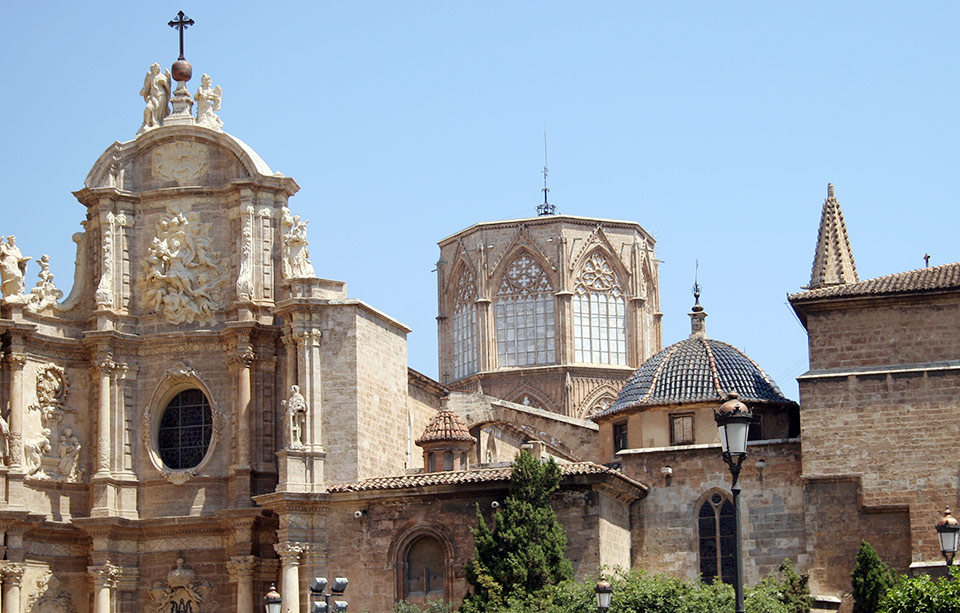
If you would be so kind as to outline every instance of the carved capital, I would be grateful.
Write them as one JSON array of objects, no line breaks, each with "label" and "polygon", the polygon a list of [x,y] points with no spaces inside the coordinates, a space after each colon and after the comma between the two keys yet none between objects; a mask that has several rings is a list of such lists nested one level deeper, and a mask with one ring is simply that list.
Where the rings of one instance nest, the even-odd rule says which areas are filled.
[{"label": "carved capital", "polygon": [[87,566],[88,573],[92,578],[96,587],[107,587],[111,588],[115,587],[122,573],[122,569],[108,562],[100,566]]},{"label": "carved capital", "polygon": [[281,560],[282,565],[298,565],[300,556],[306,549],[305,544],[292,541],[283,541],[285,542],[275,544],[274,548]]},{"label": "carved capital", "polygon": [[26,355],[22,353],[11,353],[7,355],[6,360],[12,369],[17,370],[22,370],[26,362]]},{"label": "carved capital", "polygon": [[294,338],[298,345],[319,346],[321,341],[322,333],[320,329],[309,328],[311,329],[303,329],[294,331]]},{"label": "carved capital", "polygon": [[112,355],[108,354],[100,357],[93,367],[102,375],[109,376],[121,365],[119,363],[115,362]]},{"label": "carved capital", "polygon": [[258,562],[256,556],[250,555],[244,556],[234,556],[225,564],[228,571],[230,582],[237,582],[245,578],[252,577],[253,573],[256,568]]},{"label": "carved capital", "polygon": [[249,368],[256,359],[256,355],[251,346],[247,346],[239,349],[233,359],[240,366],[244,368]]},{"label": "carved capital", "polygon": [[8,582],[13,585],[19,587],[21,584],[25,569],[25,565],[21,563],[6,561],[0,563],[0,572],[3,575],[4,583]]}]

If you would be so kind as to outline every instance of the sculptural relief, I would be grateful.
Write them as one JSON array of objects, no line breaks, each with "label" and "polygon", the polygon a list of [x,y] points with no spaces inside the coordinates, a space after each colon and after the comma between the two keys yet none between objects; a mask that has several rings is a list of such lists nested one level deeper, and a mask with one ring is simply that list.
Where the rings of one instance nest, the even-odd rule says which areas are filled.
[{"label": "sculptural relief", "polygon": [[300,449],[304,448],[304,441],[307,407],[305,398],[300,392],[299,385],[292,385],[290,388],[290,395],[289,399],[281,401],[281,405],[284,410],[286,422],[286,447],[289,449]]},{"label": "sculptural relief", "polygon": [[79,454],[81,449],[81,445],[78,438],[74,435],[72,429],[66,427],[59,438],[57,452],[60,459],[58,466],[57,475],[60,480],[72,482],[80,481],[82,472],[79,467]]},{"label": "sculptural relief", "polygon": [[193,142],[178,141],[165,144],[156,148],[152,155],[152,170],[155,178],[174,181],[179,185],[197,184],[199,178],[206,173],[208,166],[208,152],[207,147],[199,143]]},{"label": "sculptural relief", "polygon": [[159,127],[163,124],[163,119],[169,114],[170,84],[170,73],[168,69],[162,72],[159,63],[153,63],[146,76],[140,93],[146,104],[143,116],[143,123],[137,134]]},{"label": "sculptural relief", "polygon": [[214,88],[211,87],[211,79],[209,75],[204,73],[201,79],[201,85],[194,96],[197,103],[197,124],[214,130],[221,131],[223,122],[214,112],[220,110],[222,93],[221,87],[218,85]]},{"label": "sculptural relief", "polygon": [[215,599],[216,590],[210,581],[198,579],[194,571],[184,566],[184,559],[179,557],[176,561],[176,567],[167,574],[166,585],[158,580],[148,592],[152,601],[150,611],[154,613],[167,613],[172,612],[209,613],[217,610],[217,603]]},{"label": "sculptural relief", "polygon": [[281,221],[283,275],[285,279],[296,278],[312,278],[316,277],[309,253],[306,227],[309,221],[302,221],[299,215],[292,216],[285,207]]},{"label": "sculptural relief", "polygon": [[143,264],[143,270],[136,284],[146,307],[162,315],[171,324],[202,322],[213,322],[221,300],[221,276],[217,264],[218,253],[213,251],[209,237],[211,224],[200,223],[198,214],[189,212],[185,213],[176,209],[163,216],[158,226],[157,236],[153,239]]},{"label": "sculptural relief", "polygon": [[25,439],[23,444],[24,450],[24,469],[27,476],[31,476],[38,479],[47,479],[50,477],[43,471],[42,464],[43,456],[51,452],[50,436],[51,432],[49,428],[44,428],[40,433],[32,436]]},{"label": "sculptural relief", "polygon": [[[24,459],[26,473],[34,478],[73,482],[80,481],[82,474],[79,465],[79,455],[81,444],[71,428],[64,428],[61,433],[61,424],[66,414],[76,412],[65,404],[70,388],[70,382],[63,368],[49,362],[38,369],[35,387],[37,402],[26,407],[32,412],[38,412],[40,417],[40,426],[37,432],[24,438]],[[0,433],[4,429],[0,423]]]},{"label": "sculptural relief", "polygon": [[57,576],[49,571],[45,571],[36,581],[36,592],[31,595],[28,601],[27,610],[33,613],[71,613],[75,611],[69,592],[61,588],[61,584]]},{"label": "sculptural relief", "polygon": [[63,292],[56,287],[53,281],[54,275],[50,271],[50,257],[44,253],[41,257],[38,263],[42,269],[38,274],[39,279],[36,285],[31,291],[27,308],[32,311],[42,311],[55,305],[59,299],[63,297]]},{"label": "sculptural relief", "polygon": [[[11,235],[6,237],[6,242],[0,245],[0,290],[4,299],[10,302],[26,302],[27,298],[23,297],[25,286],[24,280],[26,272],[27,263],[31,258],[24,256],[15,242],[15,236]],[[0,236],[0,242],[5,238]]]}]

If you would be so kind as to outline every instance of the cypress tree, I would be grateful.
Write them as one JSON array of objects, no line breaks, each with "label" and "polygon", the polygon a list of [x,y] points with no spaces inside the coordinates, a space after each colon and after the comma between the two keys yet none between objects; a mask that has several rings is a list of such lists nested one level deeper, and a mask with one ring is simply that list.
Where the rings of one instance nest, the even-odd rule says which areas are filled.
[{"label": "cypress tree", "polygon": [[550,503],[550,497],[559,488],[560,468],[553,459],[542,463],[523,450],[515,460],[512,466],[508,495],[493,518],[493,527],[489,529],[477,505],[477,527],[472,530],[475,541],[475,557],[467,564],[467,578],[474,590],[465,599],[463,611],[494,611],[505,606],[511,598],[520,598],[572,576],[572,564],[563,556],[567,541],[565,533]]},{"label": "cypress tree", "polygon": [[853,613],[875,613],[878,609],[878,605],[886,593],[897,581],[896,573],[882,561],[875,549],[867,541],[862,541],[856,557],[856,565],[851,574],[853,587],[852,593],[854,600]]}]

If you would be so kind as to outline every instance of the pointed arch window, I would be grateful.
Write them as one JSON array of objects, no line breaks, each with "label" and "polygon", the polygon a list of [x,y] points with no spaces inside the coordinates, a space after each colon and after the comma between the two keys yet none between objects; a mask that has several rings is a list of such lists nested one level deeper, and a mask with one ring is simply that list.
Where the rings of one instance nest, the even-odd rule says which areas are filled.
[{"label": "pointed arch window", "polygon": [[498,365],[502,367],[556,363],[555,334],[555,312],[553,288],[543,268],[528,254],[524,253],[513,260],[507,268],[497,291],[495,313],[497,340]]},{"label": "pointed arch window", "polygon": [[728,583],[734,583],[736,573],[735,558],[735,523],[733,505],[727,497],[718,493],[712,493],[699,509],[698,521],[700,564],[700,573],[703,581],[709,583],[718,580]]},{"label": "pointed arch window", "polygon": [[458,277],[454,299],[453,330],[454,378],[458,379],[473,373],[477,371],[476,312],[476,302],[477,294],[475,277],[472,271],[464,267]]},{"label": "pointed arch window", "polygon": [[445,589],[446,583],[446,568],[444,552],[441,544],[437,539],[430,536],[422,536],[414,541],[403,556],[403,578],[402,593],[403,599],[411,603],[424,604],[430,601],[448,599]]},{"label": "pointed arch window", "polygon": [[575,361],[581,363],[626,365],[626,330],[625,299],[621,281],[615,271],[602,253],[594,252],[585,261],[577,276],[572,304],[573,310],[574,344]]}]

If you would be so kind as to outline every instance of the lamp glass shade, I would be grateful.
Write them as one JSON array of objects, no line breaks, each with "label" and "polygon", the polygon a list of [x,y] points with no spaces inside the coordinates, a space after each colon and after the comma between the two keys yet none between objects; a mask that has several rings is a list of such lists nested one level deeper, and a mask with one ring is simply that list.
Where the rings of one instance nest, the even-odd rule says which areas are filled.
[{"label": "lamp glass shade", "polygon": [[941,551],[944,553],[956,553],[958,548],[958,540],[960,540],[960,529],[957,527],[944,527],[938,530],[938,534],[941,546]]},{"label": "lamp glass shade", "polygon": [[612,593],[610,592],[599,592],[599,590],[596,594],[597,598],[597,602],[598,608],[606,610],[609,609],[611,601]]},{"label": "lamp glass shade", "polygon": [[726,439],[727,444],[725,451],[732,455],[742,455],[746,453],[747,442],[750,423],[749,418],[746,420],[730,420],[723,426],[721,426],[721,430],[725,430],[721,437]]},{"label": "lamp glass shade", "polygon": [[272,600],[265,600],[265,609],[266,613],[280,613],[282,605],[282,600],[276,599],[277,600],[270,599]]},{"label": "lamp glass shade", "polygon": [[722,451],[725,455],[728,451],[728,445],[726,433],[726,425],[720,425],[718,426]]}]

